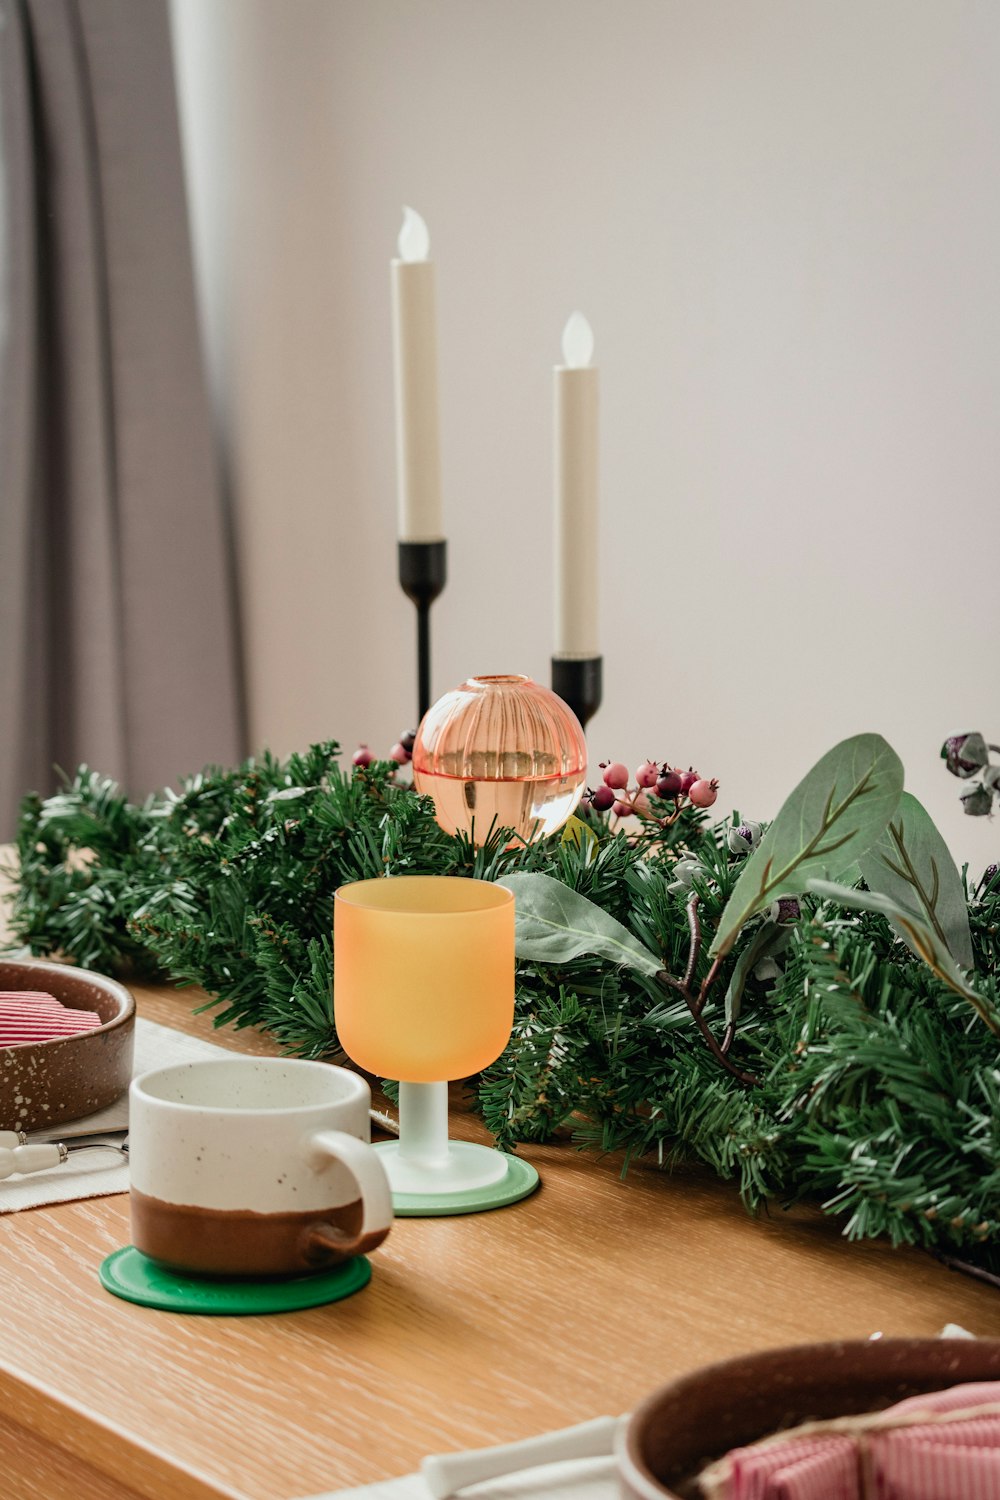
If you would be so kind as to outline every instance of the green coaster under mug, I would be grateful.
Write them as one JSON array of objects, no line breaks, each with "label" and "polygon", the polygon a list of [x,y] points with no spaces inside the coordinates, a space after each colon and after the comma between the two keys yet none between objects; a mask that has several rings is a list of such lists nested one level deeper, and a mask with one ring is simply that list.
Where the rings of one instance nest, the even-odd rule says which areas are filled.
[{"label": "green coaster under mug", "polygon": [[365,1256],[356,1256],[327,1272],[281,1280],[218,1280],[183,1275],[160,1266],[129,1245],[110,1254],[99,1267],[99,1278],[106,1290],[118,1297],[137,1304],[168,1311],[215,1315],[252,1315],[296,1310],[328,1304],[345,1298],[366,1286],[371,1277],[371,1265]]}]

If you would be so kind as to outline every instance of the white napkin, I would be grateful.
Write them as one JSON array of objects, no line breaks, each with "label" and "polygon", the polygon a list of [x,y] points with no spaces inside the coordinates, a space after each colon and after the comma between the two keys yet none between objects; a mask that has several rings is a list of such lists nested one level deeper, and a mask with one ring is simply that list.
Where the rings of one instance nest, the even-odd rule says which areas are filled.
[{"label": "white napkin", "polygon": [[619,1493],[611,1447],[620,1419],[601,1417],[571,1427],[507,1445],[424,1459],[420,1473],[352,1489],[323,1493],[308,1500],[411,1500],[443,1500],[460,1493],[464,1500],[616,1500]]},{"label": "white napkin", "polygon": [[[128,1165],[122,1154],[111,1149],[95,1149],[71,1155],[67,1162],[43,1172],[0,1179],[0,1214],[47,1204],[128,1192]],[[228,1054],[226,1049],[137,1017],[135,1031],[133,1077],[157,1067]],[[128,1127],[128,1096],[127,1092],[106,1109],[54,1128],[30,1134],[30,1141],[58,1140],[71,1142],[74,1136]]]},{"label": "white napkin", "polygon": [[[620,1494],[613,1457],[562,1461],[556,1464],[525,1470],[464,1488],[460,1491],[462,1500],[617,1500]],[[434,1494],[420,1473],[356,1488],[326,1492],[308,1500],[435,1500]]]}]

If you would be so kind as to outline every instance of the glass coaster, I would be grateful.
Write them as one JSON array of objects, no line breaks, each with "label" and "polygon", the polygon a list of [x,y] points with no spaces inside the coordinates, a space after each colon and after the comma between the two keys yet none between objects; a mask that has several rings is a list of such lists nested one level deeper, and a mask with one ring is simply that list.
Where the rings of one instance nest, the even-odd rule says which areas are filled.
[{"label": "glass coaster", "polygon": [[[538,1187],[539,1174],[532,1165],[521,1158],[505,1153],[498,1153],[506,1158],[507,1172],[498,1181],[470,1189],[448,1193],[407,1193],[393,1190],[392,1198],[394,1212],[397,1217],[429,1217],[468,1214],[506,1206],[526,1198]],[[375,1151],[380,1152],[387,1147],[399,1149],[396,1142],[376,1144]]]},{"label": "glass coaster", "polygon": [[228,1280],[184,1276],[156,1264],[130,1245],[110,1254],[99,1267],[100,1281],[107,1291],[127,1301],[167,1311],[220,1315],[264,1314],[308,1308],[338,1301],[365,1287],[371,1278],[370,1261],[359,1255],[327,1272],[281,1280]]}]

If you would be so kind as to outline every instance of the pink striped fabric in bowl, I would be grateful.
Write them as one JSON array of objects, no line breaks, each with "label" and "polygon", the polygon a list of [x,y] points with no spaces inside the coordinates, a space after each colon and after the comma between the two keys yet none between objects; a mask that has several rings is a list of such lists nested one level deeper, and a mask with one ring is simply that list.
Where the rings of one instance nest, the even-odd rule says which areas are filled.
[{"label": "pink striped fabric in bowl", "polygon": [[914,1396],[882,1412],[813,1423],[730,1452],[701,1476],[700,1489],[706,1500],[1000,1500],[1000,1383],[966,1383],[943,1391]]},{"label": "pink striped fabric in bowl", "polygon": [[20,1046],[72,1035],[95,1029],[101,1025],[100,1017],[95,1011],[77,1009],[64,1006],[49,993],[34,991],[0,991],[0,1047]]}]

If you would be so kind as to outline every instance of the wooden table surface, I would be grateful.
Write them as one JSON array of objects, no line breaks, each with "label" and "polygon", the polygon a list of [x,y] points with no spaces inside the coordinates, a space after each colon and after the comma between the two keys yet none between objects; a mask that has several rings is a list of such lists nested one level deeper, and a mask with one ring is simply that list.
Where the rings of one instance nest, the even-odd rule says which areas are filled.
[{"label": "wooden table surface", "polygon": [[[96,1268],[105,1254],[128,1242],[128,1196],[113,1196],[0,1216],[0,1492],[5,1500],[104,1500],[133,1494],[163,1500],[218,1496],[286,1500],[412,1471],[425,1453],[508,1441],[602,1414],[623,1412],[667,1377],[738,1352],[800,1341],[886,1334],[935,1334],[950,1320],[980,1335],[1000,1336],[1000,1292],[945,1269],[922,1253],[843,1241],[835,1224],[806,1209],[749,1219],[734,1188],[696,1170],[670,1176],[638,1166],[622,1182],[618,1162],[585,1156],[561,1144],[524,1150],[542,1174],[541,1190],[521,1204],[475,1217],[400,1220],[373,1259],[373,1280],[361,1294],[329,1307],[269,1317],[199,1317],[148,1310],[113,1298],[98,1283]],[[211,1031],[211,1017],[191,1014],[199,992],[136,988],[140,1014],[245,1052],[274,1050],[253,1032]],[[455,1114],[453,1133],[484,1139],[475,1120]]]}]

